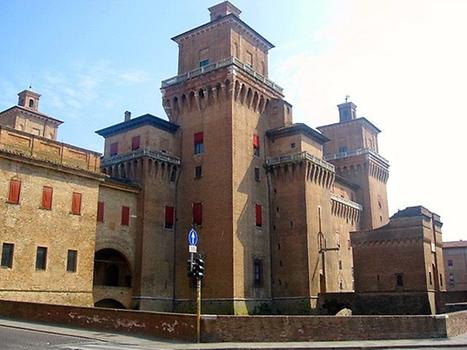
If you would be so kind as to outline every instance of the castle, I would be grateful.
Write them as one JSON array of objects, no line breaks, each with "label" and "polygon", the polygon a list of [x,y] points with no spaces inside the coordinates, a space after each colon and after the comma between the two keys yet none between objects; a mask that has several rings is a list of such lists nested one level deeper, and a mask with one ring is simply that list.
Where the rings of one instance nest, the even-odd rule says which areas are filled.
[{"label": "castle", "polygon": [[[319,294],[355,291],[354,280],[364,285],[355,275],[351,232],[360,231],[360,236],[384,227],[391,229],[386,191],[389,163],[379,154],[378,139],[379,129],[366,118],[358,117],[355,103],[346,101],[338,106],[339,122],[314,129],[305,124],[293,122],[292,107],[284,98],[283,89],[268,77],[268,51],[275,46],[240,19],[240,10],[227,1],[209,8],[211,21],[172,38],[179,46],[178,75],[162,82],[163,105],[169,121],[148,114],[133,118],[127,111],[122,122],[97,131],[105,140],[104,155],[56,141],[57,129],[61,122],[38,111],[40,95],[30,90],[21,91],[17,105],[0,113],[0,189],[2,217],[2,268],[0,272],[0,298],[164,311],[187,311],[193,306],[194,288],[186,274],[188,253],[187,233],[193,225],[199,234],[198,250],[205,256],[207,273],[203,283],[203,307],[206,312],[241,314],[275,310],[279,312],[309,312],[316,309]],[[434,248],[419,262],[423,275],[415,288],[425,292],[429,290],[428,272],[441,246],[435,235],[423,234],[415,240]],[[401,290],[401,275],[391,270],[384,274],[385,290]],[[413,217],[432,215],[420,210],[410,212]],[[444,284],[442,274],[436,290]],[[367,244],[364,239],[354,243]]]}]

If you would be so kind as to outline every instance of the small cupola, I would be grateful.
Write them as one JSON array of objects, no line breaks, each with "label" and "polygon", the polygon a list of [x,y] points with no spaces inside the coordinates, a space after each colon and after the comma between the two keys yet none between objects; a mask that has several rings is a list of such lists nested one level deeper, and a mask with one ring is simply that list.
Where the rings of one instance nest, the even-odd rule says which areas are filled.
[{"label": "small cupola", "polygon": [[357,118],[356,111],[357,106],[353,103],[352,102],[348,102],[346,97],[346,102],[338,105],[337,106],[339,110],[339,122],[343,122],[355,119]]},{"label": "small cupola", "polygon": [[28,89],[26,89],[18,93],[19,98],[18,99],[18,105],[35,111],[38,111],[39,101],[41,95]]},{"label": "small cupola", "polygon": [[213,6],[208,9],[210,12],[210,18],[211,22],[221,18],[230,14],[232,14],[238,17],[240,16],[241,10],[240,10],[228,1],[223,2]]}]

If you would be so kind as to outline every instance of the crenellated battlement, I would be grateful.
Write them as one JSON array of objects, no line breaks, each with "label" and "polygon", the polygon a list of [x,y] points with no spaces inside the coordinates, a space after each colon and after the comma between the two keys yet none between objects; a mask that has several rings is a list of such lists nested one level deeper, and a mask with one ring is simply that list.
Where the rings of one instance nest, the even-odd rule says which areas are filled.
[{"label": "crenellated battlement", "polygon": [[334,185],[335,175],[334,166],[327,162],[312,155],[305,151],[296,154],[280,156],[267,159],[266,164],[273,173],[276,168],[281,168],[285,171],[289,170],[289,165],[294,165],[303,163],[306,164],[306,180],[314,183],[320,186],[330,189]]},{"label": "crenellated battlement", "polygon": [[141,149],[136,151],[107,158],[102,161],[103,172],[109,176],[122,179],[137,180],[145,176],[155,179],[158,177],[166,182],[175,182],[180,172],[180,160],[177,158],[169,156],[163,153],[154,151],[147,149]]},{"label": "crenellated battlement", "polygon": [[331,194],[331,213],[336,216],[344,218],[349,222],[354,223],[360,220],[361,214],[363,210],[363,206],[357,203],[341,197]]}]

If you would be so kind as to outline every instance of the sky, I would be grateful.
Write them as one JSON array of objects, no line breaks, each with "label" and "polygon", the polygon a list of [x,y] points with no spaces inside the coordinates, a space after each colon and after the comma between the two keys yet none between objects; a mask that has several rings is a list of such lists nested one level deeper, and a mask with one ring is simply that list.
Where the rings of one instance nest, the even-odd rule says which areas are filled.
[{"label": "sky", "polygon": [[[241,18],[276,46],[269,53],[269,78],[284,88],[285,99],[293,105],[294,122],[303,122],[314,128],[339,121],[336,104],[343,102],[346,95],[357,105],[357,114],[368,119],[383,131],[378,137],[380,154],[390,161],[390,176],[388,184],[389,215],[408,206],[422,205],[439,214],[443,222],[444,241],[467,239],[463,216],[467,192],[463,177],[467,170],[461,146],[467,114],[464,104],[467,76],[467,48],[465,44],[467,0],[301,0],[232,0],[242,11]],[[85,0],[73,1],[51,0],[0,0],[0,111],[17,104],[17,93],[31,85],[33,90],[41,93],[40,110],[65,122],[59,129],[59,141],[102,152],[104,140],[93,131],[123,121],[124,110],[130,110],[134,116],[150,113],[166,119],[161,103],[160,82],[177,74],[177,45],[169,38],[209,21],[208,8],[218,2],[210,0],[184,0],[172,1],[146,0]]]}]

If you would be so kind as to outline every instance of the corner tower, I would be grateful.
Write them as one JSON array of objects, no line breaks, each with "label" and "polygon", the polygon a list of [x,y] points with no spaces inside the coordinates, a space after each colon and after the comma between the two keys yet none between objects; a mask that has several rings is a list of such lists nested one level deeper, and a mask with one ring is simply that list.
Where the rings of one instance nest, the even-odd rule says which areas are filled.
[{"label": "corner tower", "polygon": [[264,302],[270,301],[269,215],[268,187],[263,165],[266,159],[265,148],[265,135],[270,126],[270,121],[265,112],[270,100],[282,98],[282,89],[267,78],[268,50],[274,46],[239,18],[240,10],[226,1],[210,8],[210,21],[200,26],[172,38],[179,46],[178,75],[162,82],[163,105],[170,121],[180,125],[180,143],[182,166],[177,192],[175,305],[177,310],[187,309],[187,304],[194,292],[186,276],[186,260],[188,255],[186,235],[193,223],[197,229],[201,240],[197,250],[205,255],[207,273],[204,281],[203,292],[206,312],[229,313],[251,313]]},{"label": "corner tower", "polygon": [[389,220],[386,185],[389,174],[389,162],[379,154],[377,136],[381,131],[366,118],[358,117],[356,112],[357,106],[353,103],[347,101],[338,105],[339,113],[339,122],[332,124],[318,127],[319,131],[331,140],[325,144],[324,151],[325,159],[335,166],[337,174],[359,186],[357,193],[357,201],[363,205],[363,211],[361,221],[361,230],[371,229],[386,225]]}]

